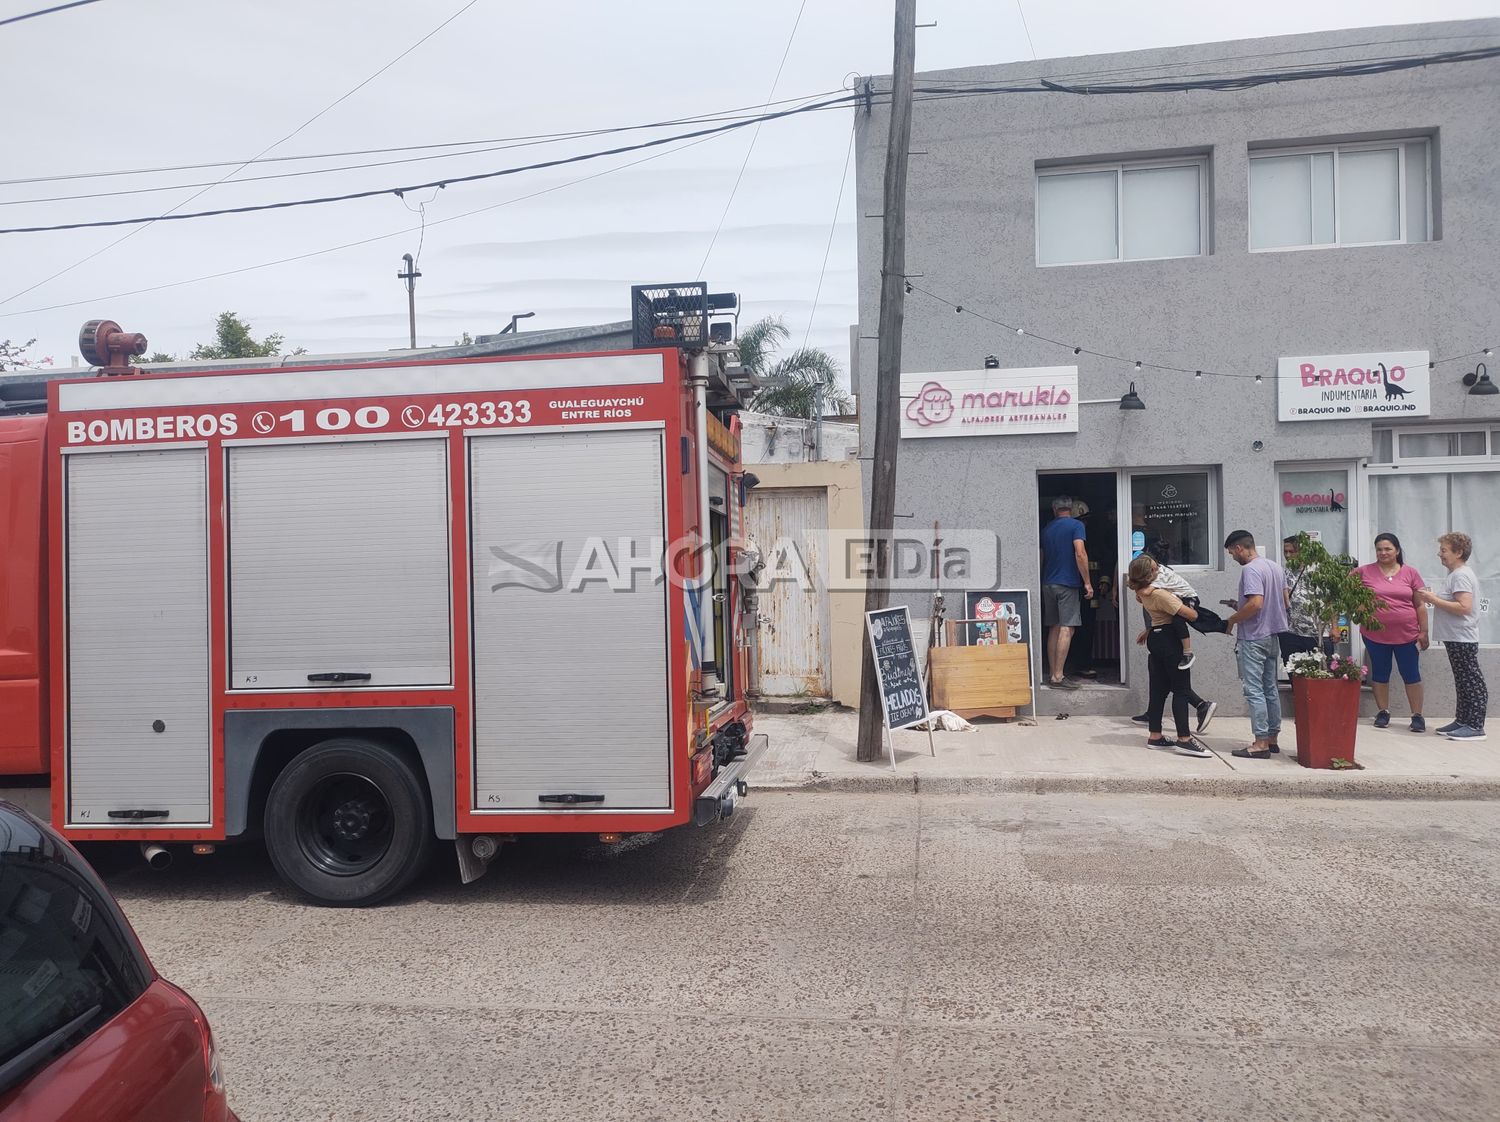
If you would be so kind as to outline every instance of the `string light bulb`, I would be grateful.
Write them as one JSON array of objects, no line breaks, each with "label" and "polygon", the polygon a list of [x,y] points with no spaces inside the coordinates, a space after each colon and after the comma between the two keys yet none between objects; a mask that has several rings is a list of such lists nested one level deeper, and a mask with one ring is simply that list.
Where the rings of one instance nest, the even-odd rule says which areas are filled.
[{"label": "string light bulb", "polygon": [[963,310],[962,305],[956,305],[954,309],[955,314],[962,314]]},{"label": "string light bulb", "polygon": [[1139,359],[1134,362],[1134,368],[1137,372],[1142,370],[1142,363]]},{"label": "string light bulb", "polygon": [[909,281],[904,284],[904,289],[906,294],[909,295],[913,293],[913,287]]},{"label": "string light bulb", "polygon": [[1076,356],[1082,354],[1082,348],[1076,345],[1073,349],[1073,354]]},{"label": "string light bulb", "polygon": [[1026,333],[1024,327],[1018,327],[1015,329],[1017,336],[1024,336]]},{"label": "string light bulb", "polygon": [[1492,351],[1490,347],[1485,347],[1483,350],[1483,355],[1486,357],[1491,357]]},{"label": "string light bulb", "polygon": [[1202,371],[1198,369],[1195,373],[1195,380],[1201,380],[1202,376]]},{"label": "string light bulb", "polygon": [[1262,384],[1263,380],[1261,374],[1256,374],[1254,380],[1256,384]]}]

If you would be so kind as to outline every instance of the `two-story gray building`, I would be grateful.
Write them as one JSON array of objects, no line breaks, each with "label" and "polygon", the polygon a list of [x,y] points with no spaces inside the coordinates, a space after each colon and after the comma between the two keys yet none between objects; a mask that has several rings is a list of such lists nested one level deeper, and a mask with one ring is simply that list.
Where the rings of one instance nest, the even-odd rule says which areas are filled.
[{"label": "two-story gray building", "polygon": [[[1207,606],[1235,595],[1239,569],[1221,549],[1227,532],[1249,528],[1267,555],[1279,558],[1281,538],[1306,528],[1332,549],[1371,562],[1375,533],[1393,531],[1429,583],[1442,578],[1435,537],[1452,529],[1471,534],[1481,589],[1481,664],[1493,688],[1500,684],[1500,395],[1493,393],[1500,339],[1500,60],[1489,58],[1221,90],[1113,93],[992,91],[1050,81],[1072,88],[1284,72],[1290,74],[1500,46],[1500,19],[1353,30],[917,74],[908,198],[902,433],[897,504],[900,525],[993,528],[1003,537],[1001,587],[1030,589],[1038,636],[1039,532],[1056,494],[1082,499],[1096,579],[1113,577],[1142,548],[1168,561],[1195,585]],[[1145,707],[1145,654],[1133,644],[1140,613],[1123,589],[1118,609],[1102,594],[1073,642],[1095,675],[1078,693],[1038,692],[1039,710],[1131,714]],[[867,419],[875,396],[883,178],[890,112],[876,103],[857,119],[860,291],[856,386]],[[1198,635],[1197,690],[1244,713],[1229,640]],[[1445,657],[1437,647],[1422,656],[1429,716],[1452,715],[1453,689]],[[918,619],[930,611],[926,594],[900,594]],[[862,456],[872,455],[873,424],[864,424]]]}]

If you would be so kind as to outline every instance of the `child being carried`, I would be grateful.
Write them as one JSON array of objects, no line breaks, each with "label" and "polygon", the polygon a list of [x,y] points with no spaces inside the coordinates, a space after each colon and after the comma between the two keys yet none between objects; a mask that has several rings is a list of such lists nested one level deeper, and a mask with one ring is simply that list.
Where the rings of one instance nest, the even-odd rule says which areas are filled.
[{"label": "child being carried", "polygon": [[[1190,625],[1202,634],[1227,633],[1227,628],[1224,619],[1212,610],[1202,607],[1200,599],[1192,585],[1184,578],[1169,567],[1144,554],[1151,560],[1154,567],[1154,575],[1150,585],[1170,592],[1196,612],[1196,617]],[[1183,649],[1183,656],[1177,668],[1185,670],[1190,668],[1195,660],[1188,631],[1189,624],[1180,616],[1174,616],[1169,625],[1180,641]],[[1146,625],[1150,626],[1149,614]]]}]

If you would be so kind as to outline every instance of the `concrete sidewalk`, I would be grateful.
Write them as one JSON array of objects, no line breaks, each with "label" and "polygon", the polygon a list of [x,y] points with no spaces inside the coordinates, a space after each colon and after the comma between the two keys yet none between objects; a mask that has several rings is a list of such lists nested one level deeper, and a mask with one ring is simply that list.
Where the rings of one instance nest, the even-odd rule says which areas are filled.
[{"label": "concrete sidewalk", "polygon": [[843,791],[897,791],[950,794],[1089,792],[1177,793],[1195,795],[1386,798],[1500,799],[1500,736],[1479,744],[1459,744],[1433,734],[1412,734],[1400,723],[1381,731],[1362,720],[1354,753],[1359,770],[1328,771],[1301,768],[1295,761],[1293,724],[1283,727],[1283,753],[1266,761],[1235,759],[1230,752],[1251,742],[1248,718],[1217,717],[1201,740],[1215,755],[1204,760],[1145,748],[1146,730],[1123,717],[1074,716],[1063,720],[1042,716],[1033,724],[978,721],[974,732],[933,732],[936,756],[930,755],[927,732],[895,732],[896,770],[887,756],[875,764],[855,760],[857,714],[844,708],[806,714],[756,713],[754,731],[769,735],[769,750],[749,780],[756,788]]}]

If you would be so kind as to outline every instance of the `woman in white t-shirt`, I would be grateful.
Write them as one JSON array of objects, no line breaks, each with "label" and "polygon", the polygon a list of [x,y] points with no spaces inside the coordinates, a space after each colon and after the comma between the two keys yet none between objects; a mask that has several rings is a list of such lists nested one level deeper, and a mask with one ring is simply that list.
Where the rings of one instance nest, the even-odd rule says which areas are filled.
[{"label": "woman in white t-shirt", "polygon": [[1430,588],[1417,591],[1414,597],[1418,603],[1430,605],[1434,610],[1431,639],[1442,642],[1447,652],[1455,682],[1457,701],[1456,719],[1453,723],[1435,730],[1451,739],[1465,741],[1483,741],[1488,697],[1487,687],[1478,665],[1478,580],[1468,564],[1472,550],[1471,537],[1461,533],[1447,533],[1438,538],[1439,559],[1448,572],[1437,591]]}]

